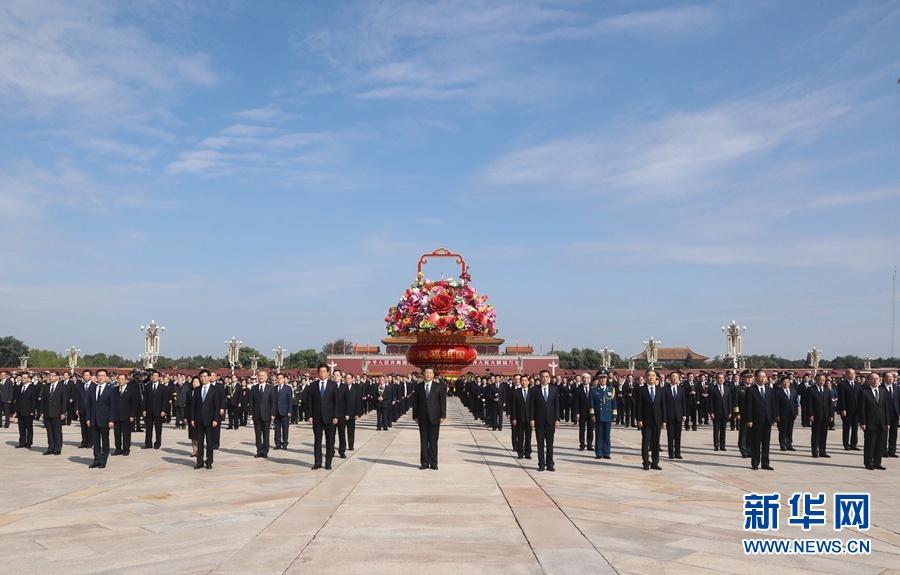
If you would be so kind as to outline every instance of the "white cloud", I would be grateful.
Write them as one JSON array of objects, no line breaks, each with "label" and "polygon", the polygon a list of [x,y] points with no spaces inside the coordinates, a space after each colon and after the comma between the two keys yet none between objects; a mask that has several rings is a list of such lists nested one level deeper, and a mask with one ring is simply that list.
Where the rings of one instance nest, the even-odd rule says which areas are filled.
[{"label": "white cloud", "polygon": [[123,120],[123,115],[145,116],[145,109],[158,107],[160,99],[173,98],[178,89],[188,86],[210,87],[217,82],[208,55],[201,53],[182,53],[155,40],[145,30],[126,23],[118,12],[118,5],[100,2],[32,2],[25,0],[13,0],[0,6],[0,101],[16,107],[21,114],[45,116],[58,112],[70,115],[76,109],[80,118]]}]

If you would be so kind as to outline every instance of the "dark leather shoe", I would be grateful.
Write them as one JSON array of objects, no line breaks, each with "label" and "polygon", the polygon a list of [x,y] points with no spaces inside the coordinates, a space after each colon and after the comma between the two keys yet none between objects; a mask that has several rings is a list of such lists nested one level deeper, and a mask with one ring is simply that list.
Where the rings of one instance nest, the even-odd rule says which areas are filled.
[{"label": "dark leather shoe", "polygon": [[205,466],[206,469],[212,469],[212,464],[210,463],[206,463]]},{"label": "dark leather shoe", "polygon": [[532,457],[530,454],[526,454],[524,458],[529,460],[533,458]]},{"label": "dark leather shoe", "polygon": [[321,469],[321,464],[315,464],[314,465],[310,468],[314,470]]},{"label": "dark leather shoe", "polygon": [[831,456],[827,454],[823,453],[819,455],[821,456],[819,457],[826,458],[830,458]]},{"label": "dark leather shoe", "polygon": [[267,453],[263,453],[259,455],[261,456],[259,457],[264,458],[268,458],[268,454]]},{"label": "dark leather shoe", "polygon": [[346,459],[346,454],[342,453],[340,453],[339,456],[340,458],[345,459]]},{"label": "dark leather shoe", "polygon": [[129,456],[130,454],[130,450],[127,450],[123,452],[123,456]]},{"label": "dark leather shoe", "polygon": [[254,455],[254,458],[261,458],[262,456],[262,454],[258,453]]},{"label": "dark leather shoe", "polygon": [[90,463],[89,468],[96,468],[100,467],[100,464],[96,462],[95,462],[91,464]]},{"label": "dark leather shoe", "polygon": [[675,456],[675,459],[679,459],[679,460],[683,459],[683,458],[680,454]]},{"label": "dark leather shoe", "polygon": [[786,450],[791,451],[796,451],[796,449],[791,446],[790,446],[786,448],[788,449]]},{"label": "dark leather shoe", "polygon": [[584,446],[580,446],[579,449],[579,451],[584,451],[585,449],[585,447]]},{"label": "dark leather shoe", "polygon": [[650,465],[648,464],[643,464],[643,468],[644,470],[648,470],[650,469]]},{"label": "dark leather shoe", "polygon": [[538,471],[541,472],[543,472],[545,468],[544,467],[543,465],[539,465],[538,467]]},{"label": "dark leather shoe", "polygon": [[122,455],[123,451],[118,449],[111,454],[111,455],[115,456]]},{"label": "dark leather shoe", "polygon": [[881,465],[878,465],[874,466],[874,469],[881,470],[885,470],[887,469],[883,466]]},{"label": "dark leather shoe", "polygon": [[547,471],[553,472],[555,471],[555,467],[552,465],[548,465],[546,469],[547,469]]},{"label": "dark leather shoe", "polygon": [[722,447],[721,446],[720,451],[726,451],[728,450],[724,447]]},{"label": "dark leather shoe", "polygon": [[595,455],[595,459],[602,459],[602,456],[598,455]]},{"label": "dark leather shoe", "polygon": [[753,470],[758,470],[758,466],[755,465],[750,468]]},{"label": "dark leather shoe", "polygon": [[194,469],[201,469],[205,466],[201,463],[197,463],[194,467]]},{"label": "dark leather shoe", "polygon": [[324,467],[325,470],[331,470],[332,468],[331,464],[326,464]]},{"label": "dark leather shoe", "polygon": [[140,448],[145,449],[152,449],[152,446],[150,445],[144,445]]},{"label": "dark leather shoe", "polygon": [[772,466],[768,465],[764,465],[763,464],[762,469],[767,470],[774,470],[774,468]]},{"label": "dark leather shoe", "polygon": [[106,465],[105,463],[102,463],[98,465],[98,468],[103,469],[107,466]]},{"label": "dark leather shoe", "polygon": [[612,458],[611,457],[610,455],[604,455],[603,458],[608,460]]},{"label": "dark leather shoe", "polygon": [[282,448],[278,445],[277,445],[272,449],[276,450],[280,450]]},{"label": "dark leather shoe", "polygon": [[652,464],[650,467],[651,469],[656,470],[661,470],[662,468],[657,464]]},{"label": "dark leather shoe", "polygon": [[876,469],[874,467],[869,465],[865,465],[865,468],[868,470],[872,470]]},{"label": "dark leather shoe", "polygon": [[428,466],[424,465],[420,465],[419,469],[422,470],[428,469]]},{"label": "dark leather shoe", "polygon": [[437,464],[433,464],[431,467],[432,470],[438,470],[438,466]]},{"label": "dark leather shoe", "polygon": [[54,452],[50,450],[48,450],[44,452],[43,451],[42,455],[52,455]]}]

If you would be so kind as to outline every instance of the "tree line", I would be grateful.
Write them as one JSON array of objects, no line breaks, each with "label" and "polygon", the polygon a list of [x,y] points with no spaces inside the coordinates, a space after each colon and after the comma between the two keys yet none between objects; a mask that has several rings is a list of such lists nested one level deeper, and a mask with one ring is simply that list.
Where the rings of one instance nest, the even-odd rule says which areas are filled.
[{"label": "tree line", "polygon": [[[68,368],[68,357],[52,350],[31,349],[23,342],[12,336],[0,338],[0,366],[18,366],[20,355],[29,355],[29,365],[50,368]],[[284,369],[312,369],[325,362],[328,354],[350,352],[354,347],[349,339],[339,338],[323,345],[319,350],[311,349],[299,350],[284,356]],[[565,369],[596,371],[603,367],[603,352],[589,348],[573,348],[569,351],[559,350],[560,366]],[[186,357],[172,358],[160,356],[156,364],[158,369],[189,369],[230,367],[226,356],[219,357],[197,355]],[[803,359],[789,359],[773,355],[746,355],[747,368],[804,370],[809,368],[811,359],[808,355]],[[96,367],[136,368],[141,366],[140,361],[128,359],[116,354],[97,353],[80,356],[78,365],[85,368]],[[732,365],[721,358],[714,358],[710,363],[692,359],[689,355],[684,362],[665,362],[665,368],[688,370],[728,368]],[[254,348],[247,346],[239,350],[239,366],[246,369],[251,367],[252,357],[257,357],[257,368],[262,369],[274,368],[274,359]],[[819,366],[823,369],[864,369],[864,359],[854,355],[842,355],[829,360],[821,359]],[[873,368],[896,367],[900,362],[899,358],[878,358],[870,360]],[[628,369],[628,359],[611,352],[611,365],[613,369]],[[635,370],[645,370],[648,366],[646,360],[635,360]]]}]

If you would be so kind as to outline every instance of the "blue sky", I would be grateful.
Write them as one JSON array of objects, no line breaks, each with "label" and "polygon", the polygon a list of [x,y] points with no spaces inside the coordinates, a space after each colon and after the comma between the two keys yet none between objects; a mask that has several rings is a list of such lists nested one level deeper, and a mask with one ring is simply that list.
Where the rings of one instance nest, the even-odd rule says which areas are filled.
[{"label": "blue sky", "polygon": [[[900,6],[892,2],[712,2],[465,0],[434,2],[37,2],[13,0],[0,5],[0,230],[4,272],[0,287],[0,335],[15,335],[33,347],[137,355],[144,349],[139,327],[152,319],[164,326],[163,355],[225,354],[224,341],[234,336],[259,350],[316,348],[339,336],[374,344],[385,335],[382,316],[414,278],[418,256],[442,246],[465,255],[474,284],[497,307],[499,337],[536,346],[611,348],[624,355],[638,353],[649,336],[708,355],[724,353],[723,324],[747,324],[743,351],[798,358],[815,346],[833,355],[890,356],[892,276],[897,260],[900,182]],[[455,274],[451,265],[432,264],[427,275]]]}]

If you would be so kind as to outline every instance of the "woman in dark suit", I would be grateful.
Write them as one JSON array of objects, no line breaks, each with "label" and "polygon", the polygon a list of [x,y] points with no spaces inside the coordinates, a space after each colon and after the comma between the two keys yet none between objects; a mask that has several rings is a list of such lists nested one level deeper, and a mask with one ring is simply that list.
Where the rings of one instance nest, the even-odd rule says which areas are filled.
[{"label": "woman in dark suit", "polygon": [[184,423],[188,431],[188,436],[190,440],[191,438],[193,451],[190,457],[196,457],[197,453],[197,428],[190,425],[189,416],[192,412],[193,393],[193,389],[200,387],[200,378],[194,375],[191,379],[190,391],[186,391],[186,400],[184,412]]}]

